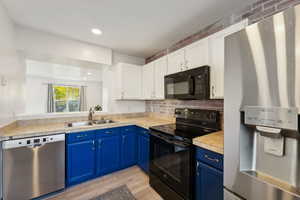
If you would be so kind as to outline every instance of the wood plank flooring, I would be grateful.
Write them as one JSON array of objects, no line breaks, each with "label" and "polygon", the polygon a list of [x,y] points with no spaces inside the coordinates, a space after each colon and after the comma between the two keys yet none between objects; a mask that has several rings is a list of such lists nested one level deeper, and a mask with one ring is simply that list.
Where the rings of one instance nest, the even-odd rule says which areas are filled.
[{"label": "wood plank flooring", "polygon": [[130,168],[93,180],[70,188],[54,196],[47,198],[47,200],[88,200],[92,198],[116,188],[122,185],[126,185],[135,197],[138,200],[162,200],[162,198],[150,187],[149,183],[149,179],[147,175],[141,170],[136,166]]}]

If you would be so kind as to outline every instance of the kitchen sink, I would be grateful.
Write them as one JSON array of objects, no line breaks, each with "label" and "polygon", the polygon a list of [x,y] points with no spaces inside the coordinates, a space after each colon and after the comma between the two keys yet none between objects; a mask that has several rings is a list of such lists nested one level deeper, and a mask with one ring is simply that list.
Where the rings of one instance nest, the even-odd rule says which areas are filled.
[{"label": "kitchen sink", "polygon": [[76,127],[87,126],[91,126],[94,124],[90,121],[81,121],[79,122],[71,122],[66,125],[69,127]]},{"label": "kitchen sink", "polygon": [[96,124],[105,124],[114,123],[114,121],[112,120],[94,120],[93,123]]},{"label": "kitchen sink", "polygon": [[90,126],[104,124],[114,123],[114,121],[112,120],[95,120],[91,121],[85,121],[75,122],[71,122],[66,125],[69,127],[75,127]]}]

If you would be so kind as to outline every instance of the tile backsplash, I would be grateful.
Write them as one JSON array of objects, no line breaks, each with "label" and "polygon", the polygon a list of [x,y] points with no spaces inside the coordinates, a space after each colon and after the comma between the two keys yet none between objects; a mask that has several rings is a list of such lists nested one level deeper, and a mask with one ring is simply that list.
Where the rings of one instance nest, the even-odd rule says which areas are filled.
[{"label": "tile backsplash", "polygon": [[192,100],[188,101],[176,100],[160,100],[158,101],[146,101],[146,112],[151,112],[158,113],[162,115],[174,115],[174,112],[175,108],[188,108],[207,109],[214,110],[223,111],[223,100]]}]

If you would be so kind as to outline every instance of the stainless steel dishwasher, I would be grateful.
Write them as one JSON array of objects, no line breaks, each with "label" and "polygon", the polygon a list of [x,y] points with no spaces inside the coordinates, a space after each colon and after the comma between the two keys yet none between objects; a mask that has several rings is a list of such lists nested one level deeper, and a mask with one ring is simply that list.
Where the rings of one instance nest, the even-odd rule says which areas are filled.
[{"label": "stainless steel dishwasher", "polygon": [[5,141],[2,145],[3,157],[3,200],[27,200],[41,196],[64,188],[65,184],[65,134],[58,134],[60,135],[55,135],[22,139]]}]

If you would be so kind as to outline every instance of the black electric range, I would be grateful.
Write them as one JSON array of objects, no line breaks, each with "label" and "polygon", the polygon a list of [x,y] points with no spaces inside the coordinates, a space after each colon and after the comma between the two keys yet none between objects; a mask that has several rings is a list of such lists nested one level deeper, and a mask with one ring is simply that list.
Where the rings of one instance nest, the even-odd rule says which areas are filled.
[{"label": "black electric range", "polygon": [[169,124],[158,126],[150,127],[150,185],[166,200],[191,200],[194,198],[193,193],[194,195],[193,187],[195,168],[194,149],[192,143],[193,138],[211,133],[220,130],[220,115],[218,111],[194,109],[187,109],[181,108],[175,110],[176,122],[175,124]]}]

